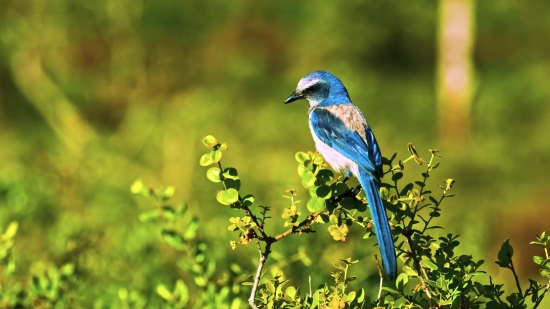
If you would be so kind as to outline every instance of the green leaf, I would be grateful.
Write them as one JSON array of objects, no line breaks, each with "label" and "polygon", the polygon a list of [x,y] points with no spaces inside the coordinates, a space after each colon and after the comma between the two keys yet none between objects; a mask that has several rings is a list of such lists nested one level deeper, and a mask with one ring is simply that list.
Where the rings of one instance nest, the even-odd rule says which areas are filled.
[{"label": "green leaf", "polygon": [[416,277],[418,277],[418,273],[409,266],[404,266],[403,269],[406,275]]},{"label": "green leaf", "polygon": [[241,183],[240,179],[232,180],[234,179],[225,179],[224,182],[227,189],[233,188],[234,189],[238,191],[239,189],[240,191]]},{"label": "green leaf", "polygon": [[16,234],[18,229],[18,224],[16,221],[12,221],[8,226],[6,229],[6,230],[3,235],[5,239],[9,239],[13,238]]},{"label": "green leaf", "polygon": [[208,170],[206,174],[208,179],[213,182],[216,183],[220,182],[221,181],[220,176],[220,172],[221,170],[217,167],[213,167],[209,169]]},{"label": "green leaf", "polygon": [[333,192],[333,196],[337,197],[344,193],[349,189],[347,185],[345,183],[341,182],[336,182],[331,185],[331,188]]},{"label": "green leaf", "polygon": [[315,197],[311,197],[307,204],[307,207],[310,212],[315,212],[319,211],[324,208],[325,204],[325,199],[323,198],[318,197],[314,196]]},{"label": "green leaf", "polygon": [[300,163],[304,163],[305,161],[310,160],[310,156],[307,153],[303,152],[297,152],[295,155],[295,157],[296,161]]},{"label": "green leaf", "polygon": [[388,188],[385,187],[381,187],[380,189],[380,193],[379,193],[382,199],[384,200],[388,200],[390,195],[389,192]]},{"label": "green leaf", "polygon": [[349,303],[351,303],[356,297],[356,293],[355,291],[351,291],[346,297],[346,301]]},{"label": "green leaf", "polygon": [[75,270],[75,265],[71,263],[68,263],[64,265],[59,269],[60,274],[61,274],[68,277],[69,276],[73,275]]},{"label": "green leaf", "polygon": [[202,143],[208,148],[211,148],[218,144],[218,142],[212,135],[208,135],[202,139]]},{"label": "green leaf", "polygon": [[365,292],[363,288],[361,288],[361,292],[359,298],[357,300],[358,303],[362,303],[364,301],[365,297]]},{"label": "green leaf", "polygon": [[312,159],[314,164],[319,165],[323,164],[324,160],[322,156],[319,154],[315,154]]},{"label": "green leaf", "polygon": [[411,183],[408,183],[407,185],[403,187],[403,188],[400,192],[400,196],[406,196],[408,192],[409,191],[413,189],[414,187],[415,186]]},{"label": "green leaf", "polygon": [[163,201],[167,201],[173,196],[175,192],[175,188],[173,186],[169,186],[163,189],[161,194],[161,198]]},{"label": "green leaf", "polygon": [[131,187],[131,192],[136,195],[140,195],[142,196],[149,197],[150,196],[148,188],[147,188],[145,183],[140,179],[139,179],[135,181],[134,182]]},{"label": "green leaf", "polygon": [[396,286],[398,289],[400,281],[401,282],[403,282],[403,287],[407,284],[409,279],[407,275],[408,274],[402,273],[397,277],[396,282]]},{"label": "green leaf", "polygon": [[181,306],[185,306],[185,305],[189,300],[189,292],[188,288],[184,282],[182,281],[184,280],[179,279],[176,283],[174,291],[174,295],[179,299],[179,303]]},{"label": "green leaf", "polygon": [[140,214],[138,218],[139,221],[144,223],[153,221],[159,218],[161,214],[162,213],[158,210],[150,210],[152,211],[147,211]]},{"label": "green leaf", "polygon": [[319,306],[319,295],[321,292],[321,290],[316,290],[318,291],[315,291],[312,298],[311,307],[312,309],[320,307]]},{"label": "green leaf", "polygon": [[183,237],[186,240],[191,240],[195,238],[197,229],[198,229],[199,225],[199,221],[197,217],[193,217],[189,224],[188,225]]},{"label": "green leaf", "polygon": [[210,153],[213,163],[216,163],[220,161],[222,157],[222,151],[220,150],[214,150]]},{"label": "green leaf", "polygon": [[303,177],[304,172],[307,170],[309,170],[303,165],[305,164],[299,164],[297,170],[299,176],[302,177]]},{"label": "green leaf", "polygon": [[309,170],[305,170],[302,177],[302,183],[305,188],[309,188],[313,186],[315,184],[316,178],[316,177],[311,170],[307,169]]},{"label": "green leaf", "polygon": [[331,196],[332,191],[330,187],[326,185],[322,185],[316,188],[316,195],[319,197],[326,199],[330,198]]},{"label": "green leaf", "polygon": [[156,288],[156,292],[164,299],[168,301],[172,300],[173,298],[173,296],[169,289],[164,285],[163,284],[159,284]]},{"label": "green leaf", "polygon": [[436,264],[429,260],[422,261],[422,263],[427,267],[433,271],[437,270],[438,268],[438,266]]},{"label": "green leaf", "polygon": [[348,210],[352,210],[356,208],[358,202],[357,199],[350,197],[346,197],[342,199],[341,199],[339,203],[342,207],[343,208]]},{"label": "green leaf", "polygon": [[207,166],[212,164],[213,162],[211,157],[211,153],[207,153],[207,154],[202,155],[200,159],[199,164],[202,166]]},{"label": "green leaf", "polygon": [[228,168],[224,169],[223,176],[227,179],[231,179],[235,180],[239,179],[237,171],[235,168],[229,167],[231,168]]},{"label": "green leaf", "polygon": [[297,290],[296,289],[295,287],[291,286],[287,288],[285,292],[285,295],[291,298],[292,299],[294,299],[296,295]]},{"label": "green leaf", "polygon": [[318,171],[317,175],[317,179],[324,184],[331,183],[334,178],[334,173],[330,170],[326,169],[322,169]]},{"label": "green leaf", "polygon": [[542,265],[545,260],[543,257],[539,256],[533,256],[533,260],[536,264],[541,265]]},{"label": "green leaf", "polygon": [[403,173],[402,172],[399,172],[395,173],[392,177],[392,181],[396,181],[400,180],[403,176]]},{"label": "green leaf", "polygon": [[269,280],[265,281],[266,287],[270,292],[275,293],[275,287],[273,283]]},{"label": "green leaf", "polygon": [[207,166],[220,161],[222,157],[222,151],[220,150],[213,150],[209,153],[205,154],[201,157],[200,162],[199,162],[201,166]]},{"label": "green leaf", "polygon": [[182,250],[186,247],[184,247],[185,242],[183,237],[177,232],[173,230],[170,230],[164,229],[161,231],[161,235],[167,244],[174,248],[178,250]]},{"label": "green leaf", "polygon": [[238,197],[239,195],[238,191],[233,188],[230,188],[226,190],[221,190],[217,192],[216,197],[217,201],[222,204],[225,205],[230,205],[238,201]]},{"label": "green leaf", "polygon": [[506,239],[503,243],[499,252],[498,253],[498,261],[494,262],[497,263],[500,267],[505,268],[509,268],[510,262],[511,264],[511,259],[513,255],[513,248],[509,243],[510,239]]},{"label": "green leaf", "polygon": [[242,206],[247,207],[251,207],[255,200],[253,195],[246,195],[246,196],[242,198]]},{"label": "green leaf", "polygon": [[220,145],[218,149],[223,150],[228,150],[228,146],[227,142],[224,142],[220,143]]}]

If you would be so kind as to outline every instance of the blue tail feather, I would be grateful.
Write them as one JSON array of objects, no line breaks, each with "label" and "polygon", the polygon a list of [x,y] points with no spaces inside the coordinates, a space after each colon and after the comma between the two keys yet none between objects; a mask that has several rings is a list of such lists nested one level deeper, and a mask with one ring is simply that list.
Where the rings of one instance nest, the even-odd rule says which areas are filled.
[{"label": "blue tail feather", "polygon": [[397,275],[397,266],[395,249],[385,209],[384,205],[379,193],[379,187],[374,177],[369,173],[360,168],[359,171],[358,179],[366,195],[370,210],[379,247],[384,269],[390,280],[394,280]]}]

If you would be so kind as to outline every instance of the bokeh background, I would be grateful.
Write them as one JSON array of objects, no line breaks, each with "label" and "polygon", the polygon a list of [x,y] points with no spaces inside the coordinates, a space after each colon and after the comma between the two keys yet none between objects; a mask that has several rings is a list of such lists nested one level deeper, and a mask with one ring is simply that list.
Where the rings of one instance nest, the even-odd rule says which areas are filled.
[{"label": "bokeh background", "polygon": [[[447,201],[439,223],[450,233],[463,235],[460,251],[487,260],[486,267],[500,281],[512,283],[512,276],[492,263],[503,239],[511,238],[520,277],[539,278],[530,256],[541,252],[527,243],[549,228],[550,206],[548,201],[550,145],[550,18],[550,2],[476,1],[459,0],[307,2],[275,1],[135,1],[5,0],[0,2],[0,227],[14,220],[21,224],[13,252],[18,264],[15,276],[23,282],[36,263],[75,263],[79,280],[73,292],[85,308],[101,299],[116,299],[119,288],[139,291],[151,299],[149,305],[159,304],[153,288],[159,283],[172,284],[178,277],[192,285],[189,275],[176,265],[177,253],[159,240],[158,228],[137,221],[138,214],[154,206],[150,201],[130,195],[129,187],[137,177],[154,185],[172,185],[177,189],[173,200],[188,203],[191,211],[201,219],[199,238],[209,242],[222,270],[235,260],[252,273],[257,259],[255,246],[242,246],[231,252],[227,218],[237,214],[216,202],[214,194],[219,188],[205,178],[206,169],[197,164],[205,149],[199,140],[209,133],[230,144],[222,162],[238,168],[243,184],[242,191],[252,193],[260,204],[273,206],[274,225],[282,230],[279,213],[289,203],[281,197],[286,189],[296,188],[300,199],[308,199],[296,172],[295,151],[315,150],[306,120],[307,102],[282,105],[304,74],[321,68],[341,77],[353,100],[366,115],[386,157],[396,152],[405,159],[407,142],[413,142],[423,156],[429,148],[438,148],[443,156],[431,184],[447,178],[456,178],[456,197]],[[307,288],[307,275],[319,282],[327,281],[330,264],[340,258],[362,259],[362,280],[356,283],[374,293],[378,276],[371,260],[373,241],[363,241],[359,232],[344,243],[331,242],[324,226],[315,234],[292,238],[277,246],[273,269],[282,269],[295,285]],[[303,247],[314,263],[308,266],[295,255]],[[410,165],[410,175],[419,175],[423,168]]]}]

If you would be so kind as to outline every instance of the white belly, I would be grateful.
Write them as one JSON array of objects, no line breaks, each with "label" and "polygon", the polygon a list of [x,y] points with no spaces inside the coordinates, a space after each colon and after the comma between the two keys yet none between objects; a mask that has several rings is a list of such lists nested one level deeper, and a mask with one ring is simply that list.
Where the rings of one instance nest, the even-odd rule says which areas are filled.
[{"label": "white belly", "polygon": [[325,160],[335,171],[339,172],[343,172],[346,176],[350,176],[349,174],[350,172],[357,177],[358,174],[358,165],[335,150],[327,145],[318,138],[313,130],[311,130],[312,135],[318,152],[322,155]]}]

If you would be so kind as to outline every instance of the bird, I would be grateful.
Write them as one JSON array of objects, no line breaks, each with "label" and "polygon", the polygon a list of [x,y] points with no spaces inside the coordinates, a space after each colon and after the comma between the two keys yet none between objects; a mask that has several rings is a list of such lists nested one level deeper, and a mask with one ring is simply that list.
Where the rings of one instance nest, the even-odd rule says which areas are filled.
[{"label": "bird", "polygon": [[370,127],[365,118],[357,106],[353,104],[343,83],[334,75],[325,71],[314,71],[304,76],[299,82],[296,89],[283,103],[287,104],[305,98],[309,103],[308,115],[310,128],[317,150],[335,171],[343,173],[345,177],[356,176],[365,193],[369,206],[376,236],[382,259],[382,264],[386,274],[390,280],[395,280],[397,273],[397,263],[394,245],[385,208],[379,192],[383,174],[382,165],[382,157],[380,148]]}]

